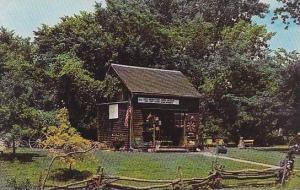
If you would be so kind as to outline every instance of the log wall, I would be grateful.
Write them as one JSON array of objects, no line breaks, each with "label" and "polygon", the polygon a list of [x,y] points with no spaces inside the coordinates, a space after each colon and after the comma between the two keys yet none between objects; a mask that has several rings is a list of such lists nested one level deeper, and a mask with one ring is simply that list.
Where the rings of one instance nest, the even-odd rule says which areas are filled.
[{"label": "log wall", "polygon": [[130,146],[129,145],[128,143],[129,135],[129,127],[125,127],[124,124],[127,108],[127,104],[119,104],[118,109],[118,119],[109,119],[108,114],[108,105],[103,107],[99,109],[99,119],[100,117],[99,126],[99,132],[98,136],[100,142],[105,142],[107,145],[112,146],[115,141],[122,141],[124,142],[126,147]]},{"label": "log wall", "polygon": [[140,146],[140,144],[143,140],[143,122],[144,124],[142,110],[140,109],[134,109],[133,114],[133,144],[136,146]]}]

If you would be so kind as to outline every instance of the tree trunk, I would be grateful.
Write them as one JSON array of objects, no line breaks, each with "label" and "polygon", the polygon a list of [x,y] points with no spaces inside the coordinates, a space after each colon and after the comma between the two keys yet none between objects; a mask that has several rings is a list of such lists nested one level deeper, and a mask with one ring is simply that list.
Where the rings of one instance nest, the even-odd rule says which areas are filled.
[{"label": "tree trunk", "polygon": [[16,154],[16,145],[15,138],[13,138],[12,141],[13,145],[12,143],[13,152],[13,156],[17,155]]}]

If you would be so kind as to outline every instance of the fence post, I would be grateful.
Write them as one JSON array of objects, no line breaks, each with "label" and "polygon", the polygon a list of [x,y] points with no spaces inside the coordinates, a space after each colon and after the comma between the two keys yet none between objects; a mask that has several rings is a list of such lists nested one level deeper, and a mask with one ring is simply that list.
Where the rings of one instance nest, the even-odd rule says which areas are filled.
[{"label": "fence post", "polygon": [[99,175],[98,178],[97,186],[99,186],[97,188],[101,186],[102,184],[102,183],[104,176],[104,169],[105,168],[102,167],[98,168],[97,174]]},{"label": "fence post", "polygon": [[175,190],[179,190],[183,189],[182,186],[183,186],[182,181],[182,179],[183,175],[181,166],[178,166],[177,169],[177,178],[179,179],[178,184],[179,185],[175,186],[174,187]]}]

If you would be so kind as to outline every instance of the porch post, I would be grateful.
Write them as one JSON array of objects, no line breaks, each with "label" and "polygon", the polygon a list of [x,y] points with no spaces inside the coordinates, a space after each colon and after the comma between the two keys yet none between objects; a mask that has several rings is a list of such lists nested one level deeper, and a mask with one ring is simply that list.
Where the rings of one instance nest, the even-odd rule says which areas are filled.
[{"label": "porch post", "polygon": [[184,113],[184,121],[183,134],[183,144],[185,148],[187,143],[186,140],[187,142],[186,133],[186,121],[187,115],[188,114]]},{"label": "porch post", "polygon": [[134,110],[132,106],[131,107],[131,111],[130,126],[130,149],[134,148],[132,147],[133,145],[133,122]]},{"label": "porch post", "polygon": [[133,95],[131,95],[131,98],[129,104],[131,110],[131,114],[129,115],[131,115],[130,119],[129,132],[129,149],[132,150],[133,148],[133,122],[134,112],[134,108],[132,103]]},{"label": "porch post", "polygon": [[156,131],[155,118],[154,120],[152,128],[153,126],[153,144],[155,150],[156,147]]},{"label": "porch post", "polygon": [[98,143],[100,140],[100,136],[99,138],[100,134],[100,128],[99,130],[100,126],[100,118],[99,117],[100,113],[99,115],[100,109],[99,111],[100,107],[98,105],[97,107],[97,111],[96,116],[97,117],[96,120],[97,125],[96,123],[97,130],[96,128],[97,138]]}]

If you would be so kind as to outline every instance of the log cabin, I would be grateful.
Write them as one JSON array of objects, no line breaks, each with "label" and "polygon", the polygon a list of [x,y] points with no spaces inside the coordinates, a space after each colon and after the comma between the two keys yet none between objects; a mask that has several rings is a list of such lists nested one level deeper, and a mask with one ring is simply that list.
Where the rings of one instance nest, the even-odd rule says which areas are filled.
[{"label": "log cabin", "polygon": [[112,64],[109,69],[107,74],[112,76],[118,78],[121,84],[121,89],[114,101],[100,104],[98,106],[98,125],[97,130],[98,141],[104,142],[110,146],[117,142],[122,143],[127,149],[158,150],[165,148],[174,148],[188,150],[196,148],[199,140],[199,125],[200,121],[199,106],[199,102],[200,94],[180,71],[149,68]]}]

